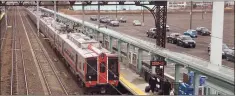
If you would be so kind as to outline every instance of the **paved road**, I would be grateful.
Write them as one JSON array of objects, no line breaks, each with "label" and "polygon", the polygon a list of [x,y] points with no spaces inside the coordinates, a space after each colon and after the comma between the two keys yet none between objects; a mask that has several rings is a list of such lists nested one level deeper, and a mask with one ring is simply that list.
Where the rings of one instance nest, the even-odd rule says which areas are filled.
[{"label": "paved road", "polygon": [[[143,19],[141,13],[140,15],[134,14],[125,14],[127,15],[123,16],[127,18],[127,23],[123,23],[118,27],[107,27],[117,31],[123,33],[148,41],[155,43],[155,39],[148,38],[146,34],[146,31],[150,28],[154,27],[154,21],[153,17],[149,14],[145,14],[144,23],[146,24],[143,26],[133,26],[132,23],[133,20],[138,20],[142,21]],[[184,48],[177,46],[173,44],[167,44],[166,47],[167,48],[173,51],[177,52],[181,52],[193,55],[204,59],[209,60],[210,58],[207,52],[207,48],[209,43],[210,43],[210,36],[199,36],[199,37],[195,39],[197,43],[197,44],[196,48]],[[167,32],[167,35],[173,32],[175,32],[182,33],[188,29],[189,29],[189,22],[190,22],[189,18],[189,14],[185,13],[180,13],[182,14],[168,14],[167,20],[167,24],[169,25],[171,29],[170,32]],[[226,43],[229,47],[233,47],[234,45],[234,14],[232,13],[225,13],[224,24],[223,42]],[[202,14],[198,13],[194,13],[193,15],[192,28],[194,28],[194,29],[198,26],[203,26],[208,28],[211,29],[211,17],[212,17],[211,13],[204,14],[204,19],[202,19]],[[234,63],[229,61],[224,60],[223,59],[222,64],[232,68],[234,68]],[[97,23],[96,21],[90,21],[89,19],[90,15],[86,15],[84,20],[94,23],[98,24]],[[82,19],[82,15],[72,15],[75,17]],[[111,15],[109,16],[115,18],[115,15]],[[118,18],[122,16],[118,15]]]}]

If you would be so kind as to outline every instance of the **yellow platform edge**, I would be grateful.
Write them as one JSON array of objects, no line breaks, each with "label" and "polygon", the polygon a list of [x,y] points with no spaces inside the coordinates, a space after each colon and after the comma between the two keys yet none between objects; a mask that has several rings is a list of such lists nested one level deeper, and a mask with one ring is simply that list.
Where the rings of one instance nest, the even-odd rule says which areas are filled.
[{"label": "yellow platform edge", "polygon": [[120,76],[120,82],[127,88],[132,92],[130,93],[133,93],[135,95],[147,95],[147,94],[138,88],[136,87],[138,86],[136,86],[128,81],[128,80],[125,79],[121,73]]},{"label": "yellow platform edge", "polygon": [[2,19],[5,14],[6,13],[2,13],[1,15],[0,13],[0,21]]}]

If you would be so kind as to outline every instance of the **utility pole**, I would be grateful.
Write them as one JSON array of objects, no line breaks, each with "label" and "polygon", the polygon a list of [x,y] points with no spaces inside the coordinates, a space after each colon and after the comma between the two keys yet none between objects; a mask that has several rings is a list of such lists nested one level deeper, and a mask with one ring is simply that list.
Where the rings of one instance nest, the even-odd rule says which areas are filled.
[{"label": "utility pole", "polygon": [[204,19],[204,15],[203,17],[204,13],[204,0],[202,3],[202,19]]},{"label": "utility pole", "polygon": [[84,14],[85,16],[84,9],[84,3],[82,6],[82,19],[83,17],[82,24],[82,33],[86,34],[87,35],[86,31],[85,33],[84,22]]},{"label": "utility pole", "polygon": [[98,1],[98,19],[97,17],[98,24],[98,28],[100,28],[100,5]]},{"label": "utility pole", "polygon": [[192,0],[191,2],[191,6],[190,19],[190,29],[192,29],[192,10],[193,6],[192,5]]},{"label": "utility pole", "polygon": [[144,9],[141,5],[142,9],[142,11],[143,19],[142,17],[143,21],[143,27],[144,25]]},{"label": "utility pole", "polygon": [[116,3],[116,21],[117,19],[117,1]]}]

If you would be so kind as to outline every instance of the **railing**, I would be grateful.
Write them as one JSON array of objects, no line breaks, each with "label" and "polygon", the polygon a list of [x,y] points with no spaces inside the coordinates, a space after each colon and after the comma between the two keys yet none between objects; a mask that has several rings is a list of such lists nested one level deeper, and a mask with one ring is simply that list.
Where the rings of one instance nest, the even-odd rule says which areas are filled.
[{"label": "railing", "polygon": [[[114,31],[109,29],[103,28],[97,28],[99,27],[95,24],[94,24],[84,21],[86,28],[89,28],[98,31],[102,33],[113,37],[114,38],[121,40],[125,42],[133,45],[146,51],[157,54],[161,56],[163,56],[172,61],[178,64],[184,65],[196,70],[207,75],[218,79],[225,82],[229,82],[230,84],[234,85],[234,73],[232,69],[222,66],[215,65],[213,64],[208,61],[204,60],[201,58],[184,53],[181,53],[173,52],[167,49],[161,48],[157,46],[153,43],[149,42],[139,39],[133,37],[128,35],[123,34],[119,32]],[[82,20],[64,14],[58,13],[57,14],[57,15],[62,17],[65,19],[78,23],[82,24]],[[54,11],[43,8],[39,8],[42,10],[53,13],[52,12]]]}]

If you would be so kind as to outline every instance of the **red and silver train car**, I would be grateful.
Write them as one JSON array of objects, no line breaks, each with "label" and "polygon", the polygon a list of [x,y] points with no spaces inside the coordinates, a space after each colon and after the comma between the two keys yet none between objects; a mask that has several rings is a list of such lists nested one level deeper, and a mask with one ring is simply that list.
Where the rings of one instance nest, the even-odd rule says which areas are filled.
[{"label": "red and silver train car", "polygon": [[[54,28],[56,27],[52,24],[54,24],[58,25],[53,20],[49,19],[51,17],[43,17],[40,21],[40,29],[43,34],[48,38],[50,43],[60,54],[67,61],[67,65],[69,65],[71,70],[76,76],[80,84],[81,85],[87,89],[90,89],[87,91],[99,92],[103,93],[105,92],[109,92],[110,87],[114,87],[118,86],[119,80],[119,65],[118,58],[117,54],[113,54],[101,46],[99,42],[81,33],[71,33],[67,34],[59,31]],[[28,10],[28,14],[31,19],[36,23],[35,16],[33,13]],[[51,21],[52,25],[49,25]],[[47,18],[48,20],[45,19]]]}]

